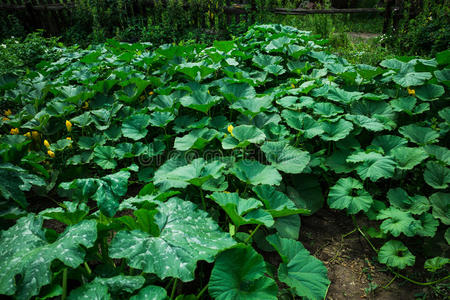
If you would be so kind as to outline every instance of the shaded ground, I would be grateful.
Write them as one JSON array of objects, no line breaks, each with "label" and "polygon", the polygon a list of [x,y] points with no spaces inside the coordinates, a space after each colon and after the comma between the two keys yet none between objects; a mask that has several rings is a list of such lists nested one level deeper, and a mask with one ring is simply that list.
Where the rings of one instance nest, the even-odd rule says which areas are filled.
[{"label": "shaded ground", "polygon": [[[409,299],[416,299],[415,295],[423,292],[422,288],[397,279],[387,289],[382,288],[391,281],[393,275],[388,272],[384,272],[384,267],[376,262],[376,255],[361,235],[356,232],[349,235],[342,240],[341,236],[354,230],[351,218],[342,213],[324,209],[309,217],[302,217],[302,224],[300,240],[311,253],[326,264],[331,285],[326,298],[331,300],[358,299],[364,298],[369,299],[404,300]],[[379,287],[373,291],[366,290],[370,284],[375,284]]]},{"label": "shaded ground", "polygon": [[348,35],[353,38],[357,38],[365,40],[375,38],[380,36],[380,34],[373,33],[355,32],[347,32]]}]

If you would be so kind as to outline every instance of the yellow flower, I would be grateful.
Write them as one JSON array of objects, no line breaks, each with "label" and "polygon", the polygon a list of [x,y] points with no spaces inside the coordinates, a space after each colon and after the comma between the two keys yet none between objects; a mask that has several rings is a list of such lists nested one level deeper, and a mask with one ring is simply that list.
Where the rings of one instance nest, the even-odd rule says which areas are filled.
[{"label": "yellow flower", "polygon": [[19,129],[17,128],[12,128],[10,131],[10,133],[11,135],[15,135],[19,134]]},{"label": "yellow flower", "polygon": [[44,145],[46,148],[50,148],[50,143],[46,140],[44,140]]},{"label": "yellow flower", "polygon": [[52,158],[56,157],[55,156],[55,153],[53,151],[49,150],[48,149],[47,154]]},{"label": "yellow flower", "polygon": [[233,133],[232,132],[234,128],[233,125],[229,124],[231,125],[228,125],[227,130],[231,135],[232,137],[233,135]]},{"label": "yellow flower", "polygon": [[29,138],[31,138],[31,133],[30,132],[27,132],[27,133],[23,135]]},{"label": "yellow flower", "polygon": [[5,121],[9,121],[9,118],[5,117],[2,117],[2,120]]},{"label": "yellow flower", "polygon": [[85,109],[87,109],[89,106],[89,102],[87,101],[86,100],[82,108]]},{"label": "yellow flower", "polygon": [[32,138],[35,140],[38,140],[39,138],[40,137],[38,132],[36,131],[32,131],[31,136],[32,134]]},{"label": "yellow flower", "polygon": [[9,116],[13,113],[12,112],[9,108],[8,110],[5,110],[4,113],[5,116]]},{"label": "yellow flower", "polygon": [[154,94],[154,93],[155,92],[151,91],[148,93],[150,96]]},{"label": "yellow flower", "polygon": [[69,131],[70,132],[72,128],[72,123],[70,121],[66,120],[65,124],[67,129],[67,131]]},{"label": "yellow flower", "polygon": [[415,96],[415,91],[416,90],[412,89],[407,88],[409,96],[410,95]]},{"label": "yellow flower", "polygon": [[67,137],[66,140],[70,140],[71,141],[72,140],[71,137]]},{"label": "yellow flower", "polygon": [[291,88],[295,88],[295,85],[293,84],[291,84]]}]

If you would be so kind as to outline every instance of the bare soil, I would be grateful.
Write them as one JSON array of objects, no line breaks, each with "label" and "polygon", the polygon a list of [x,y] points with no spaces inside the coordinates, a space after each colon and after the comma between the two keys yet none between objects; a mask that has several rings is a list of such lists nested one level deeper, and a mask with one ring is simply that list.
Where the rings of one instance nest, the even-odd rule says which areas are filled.
[{"label": "bare soil", "polygon": [[[376,262],[376,254],[358,232],[354,232],[343,238],[341,236],[353,231],[354,226],[350,217],[340,212],[323,209],[310,217],[302,217],[302,227],[299,239],[312,254],[323,262],[327,268],[331,284],[326,298],[332,300],[363,299],[374,299],[399,300],[416,299],[415,295],[423,292],[422,288],[397,278],[388,288],[382,288],[389,283],[394,276],[387,271],[384,267]],[[366,290],[370,283],[378,285],[375,291]],[[358,224],[363,225],[364,220],[358,220]]]},{"label": "bare soil", "polygon": [[366,40],[378,37],[381,35],[379,34],[373,33],[355,32],[347,32],[348,35],[353,38],[357,38],[361,39]]}]

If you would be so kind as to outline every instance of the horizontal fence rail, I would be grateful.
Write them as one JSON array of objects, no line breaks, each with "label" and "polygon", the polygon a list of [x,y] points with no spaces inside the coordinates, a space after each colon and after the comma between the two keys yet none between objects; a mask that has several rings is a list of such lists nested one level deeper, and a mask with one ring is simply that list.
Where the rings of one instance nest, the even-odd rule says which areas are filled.
[{"label": "horizontal fence rail", "polygon": [[[384,13],[385,17],[385,24],[389,23],[392,14],[397,9],[388,4],[385,8],[310,9],[299,9],[275,8],[265,11],[257,7],[254,0],[249,0],[241,4],[234,4],[229,0],[219,0],[189,1],[177,1],[183,12],[189,13],[192,18],[189,25],[199,28],[224,29],[227,25],[239,23],[243,14],[245,19],[252,22],[255,13],[272,13],[282,15],[340,14],[354,14],[359,13],[380,14]],[[13,14],[19,18],[29,30],[34,30],[37,28],[42,28],[46,30],[51,34],[60,34],[62,30],[70,24],[72,19],[72,13],[77,10],[87,9],[86,4],[90,1],[76,0],[60,0],[56,3],[52,0],[0,0],[0,12],[7,14]],[[120,3],[124,6],[119,9],[115,7],[120,13],[128,17],[146,17],[152,15],[155,21],[162,21],[162,16],[156,16],[171,7],[169,0],[126,0]],[[175,31],[181,28],[174,28]]]}]

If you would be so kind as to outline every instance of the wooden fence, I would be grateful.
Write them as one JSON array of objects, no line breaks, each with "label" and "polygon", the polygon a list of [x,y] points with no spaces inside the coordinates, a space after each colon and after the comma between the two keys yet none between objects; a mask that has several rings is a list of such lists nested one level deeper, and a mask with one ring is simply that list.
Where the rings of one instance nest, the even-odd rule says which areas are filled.
[{"label": "wooden fence", "polygon": [[[174,3],[185,12],[190,14],[189,25],[199,28],[221,29],[231,24],[238,23],[243,19],[253,22],[254,13],[267,13],[258,8],[255,0],[248,0],[236,5],[230,0],[121,0],[117,1],[109,0],[110,4],[114,3],[121,6],[116,8],[116,12],[129,18],[153,16],[156,21],[164,19],[159,15],[164,11],[171,10]],[[59,34],[68,26],[72,25],[74,12],[82,13],[85,9],[87,14],[92,7],[88,4],[95,1],[83,0],[0,0],[0,11],[5,15],[11,14],[18,18],[25,28],[31,31],[41,27],[51,34]],[[270,9],[271,13],[286,15],[327,14],[369,13],[380,14],[385,13],[385,24],[388,24],[394,10],[392,5],[385,8],[326,9],[296,9],[276,8]],[[103,9],[111,9],[107,4],[107,0],[96,0],[95,4],[103,3]],[[96,13],[104,14],[101,6]],[[282,4],[287,2],[282,0]],[[173,28],[177,30],[181,28]]]}]

